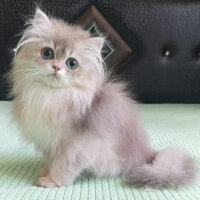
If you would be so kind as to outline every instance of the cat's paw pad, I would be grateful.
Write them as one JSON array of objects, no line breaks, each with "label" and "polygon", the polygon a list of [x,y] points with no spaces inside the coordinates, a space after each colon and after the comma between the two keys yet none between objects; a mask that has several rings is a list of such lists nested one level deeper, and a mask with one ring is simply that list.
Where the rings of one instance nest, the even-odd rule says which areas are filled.
[{"label": "cat's paw pad", "polygon": [[39,177],[44,177],[48,176],[49,170],[47,168],[43,168],[39,171],[39,175],[38,173]]},{"label": "cat's paw pad", "polygon": [[46,177],[39,177],[36,183],[37,186],[45,187],[49,188],[53,188],[59,186],[55,183],[56,182],[51,179],[52,178]]}]

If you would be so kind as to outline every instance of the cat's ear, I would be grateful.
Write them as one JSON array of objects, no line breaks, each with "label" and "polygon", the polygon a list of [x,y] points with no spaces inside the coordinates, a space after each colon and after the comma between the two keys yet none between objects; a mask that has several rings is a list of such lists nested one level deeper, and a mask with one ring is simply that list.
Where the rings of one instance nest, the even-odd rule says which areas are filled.
[{"label": "cat's ear", "polygon": [[49,19],[47,15],[39,8],[36,8],[35,14],[33,19],[32,20],[32,25],[34,26],[41,27],[41,29],[42,29],[49,26],[51,24]]},{"label": "cat's ear", "polygon": [[90,40],[93,46],[99,50],[100,52],[103,47],[105,40],[103,37],[93,37],[95,38],[90,38]]},{"label": "cat's ear", "polygon": [[16,54],[20,48],[27,43],[35,41],[37,41],[39,37],[40,38],[46,35],[47,34],[49,29],[51,25],[51,23],[48,17],[41,9],[37,8],[35,13],[34,17],[26,22],[27,27],[24,32],[23,35],[17,45],[16,50]]},{"label": "cat's ear", "polygon": [[50,26],[51,26],[51,24],[50,20],[46,14],[39,8],[37,8],[35,12],[35,14],[33,18],[29,21],[28,21],[27,25],[29,26],[28,30],[30,35],[31,36],[35,38],[39,38],[44,36],[48,34]]}]

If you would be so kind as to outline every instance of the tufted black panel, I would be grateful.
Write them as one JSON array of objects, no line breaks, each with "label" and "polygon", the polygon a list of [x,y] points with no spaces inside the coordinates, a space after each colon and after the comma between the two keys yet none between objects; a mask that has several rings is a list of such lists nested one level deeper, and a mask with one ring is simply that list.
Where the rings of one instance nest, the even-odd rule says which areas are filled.
[{"label": "tufted black panel", "polygon": [[[66,21],[73,22],[92,4],[96,6],[108,21],[129,45],[133,50],[133,55],[123,64],[116,68],[118,74],[119,74],[131,83],[138,98],[141,102],[156,103],[161,102],[200,103],[200,0],[43,0],[39,0],[44,10],[50,14],[65,19]],[[14,36],[22,30],[26,15],[33,13],[34,3],[32,0],[0,0],[0,74],[3,74],[9,67],[12,55],[12,49],[15,45],[18,38]],[[6,85],[1,78],[0,83],[0,99],[5,99]]]}]

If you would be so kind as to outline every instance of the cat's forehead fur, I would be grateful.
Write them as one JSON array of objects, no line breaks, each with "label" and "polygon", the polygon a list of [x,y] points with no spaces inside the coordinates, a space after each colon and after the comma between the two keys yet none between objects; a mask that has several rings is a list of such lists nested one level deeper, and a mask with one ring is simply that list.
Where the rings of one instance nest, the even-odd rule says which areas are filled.
[{"label": "cat's forehead fur", "polygon": [[37,41],[41,42],[42,41],[53,42],[55,47],[58,46],[64,47],[69,46],[74,46],[74,45],[86,40],[90,38],[90,33],[87,31],[83,30],[80,26],[68,24],[62,20],[51,17],[48,17],[44,12],[37,8],[35,14],[33,18],[27,21],[26,25],[28,26],[25,30],[22,37],[19,42],[16,48],[16,52],[17,51],[25,44],[31,42]]},{"label": "cat's forehead fur", "polygon": [[90,36],[89,32],[82,30],[82,28],[78,26],[74,25],[70,25],[61,20],[52,18],[50,21],[51,25],[49,27],[49,34],[46,35],[47,38],[53,41],[55,45],[66,45],[76,43],[80,43],[78,42],[82,41],[86,40],[90,38]]}]

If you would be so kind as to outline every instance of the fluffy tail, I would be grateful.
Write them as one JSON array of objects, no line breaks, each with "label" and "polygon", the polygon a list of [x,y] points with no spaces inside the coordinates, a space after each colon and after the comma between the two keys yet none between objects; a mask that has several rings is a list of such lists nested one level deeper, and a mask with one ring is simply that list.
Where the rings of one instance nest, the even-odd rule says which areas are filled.
[{"label": "fluffy tail", "polygon": [[195,178],[196,170],[197,169],[195,164],[193,160],[186,154],[177,149],[169,148],[158,152],[151,164],[146,164],[142,166],[138,167],[131,172],[126,179],[126,182],[132,184],[139,187],[139,186],[154,187],[176,187],[180,185],[184,185],[189,183]]}]

